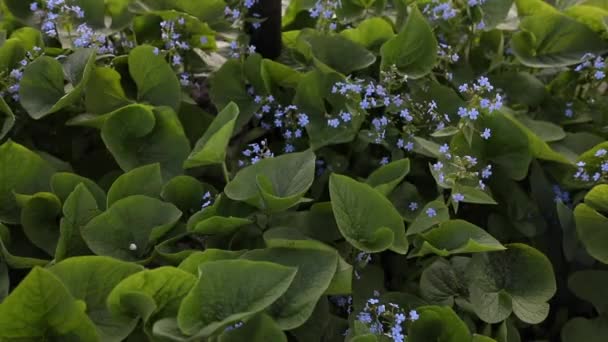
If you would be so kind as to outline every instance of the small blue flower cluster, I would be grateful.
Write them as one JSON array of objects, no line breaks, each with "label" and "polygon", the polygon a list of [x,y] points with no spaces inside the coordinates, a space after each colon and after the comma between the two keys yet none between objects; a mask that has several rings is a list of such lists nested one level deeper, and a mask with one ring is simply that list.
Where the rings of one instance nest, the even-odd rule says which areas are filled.
[{"label": "small blue flower cluster", "polygon": [[210,191],[207,191],[202,197],[202,201],[201,210],[206,208],[214,204],[216,197],[212,195]]},{"label": "small blue flower cluster", "polygon": [[280,130],[281,134],[286,141],[284,152],[287,153],[295,152],[294,142],[304,137],[305,128],[310,122],[307,114],[299,112],[298,107],[294,105],[289,105],[285,107],[278,103],[272,95],[264,97],[259,95],[254,97],[254,102],[260,105],[260,110],[253,115],[260,121],[260,126],[266,130],[276,129]]},{"label": "small blue flower cluster", "polygon": [[267,140],[263,140],[259,143],[253,143],[248,145],[249,147],[241,152],[241,154],[249,159],[245,161],[240,159],[238,163],[239,167],[243,167],[247,165],[251,165],[256,163],[263,159],[270,158],[274,157],[274,153],[270,149],[268,146]]},{"label": "small blue flower cluster", "polygon": [[[338,82],[332,88],[332,93],[342,95],[351,100],[358,100],[361,110],[370,110],[381,107],[385,107],[385,113],[372,119],[369,134],[375,143],[380,144],[386,141],[386,134],[392,126],[403,132],[402,136],[397,139],[396,146],[407,151],[412,151],[414,146],[411,139],[415,133],[423,129],[442,130],[450,121],[449,116],[438,112],[437,102],[433,101],[420,103],[412,101],[408,95],[391,95],[384,85],[371,83],[366,84],[361,80]],[[352,120],[353,114],[342,111],[338,116],[328,119],[328,126],[335,128],[348,123]]]},{"label": "small blue flower cluster", "polygon": [[437,53],[439,58],[445,60],[449,63],[455,63],[459,61],[460,57],[453,49],[450,45],[443,43],[440,42],[438,45],[438,49]]},{"label": "small blue flower cluster", "polygon": [[[160,22],[161,30],[161,38],[164,44],[164,49],[155,48],[153,52],[157,55],[164,51],[168,57],[173,67],[178,68],[183,68],[184,64],[182,54],[190,50],[191,46],[185,41],[179,39],[183,38],[183,34],[178,29],[185,26],[185,18],[178,18],[177,22],[169,20]],[[189,74],[182,78],[182,84],[189,78]]]},{"label": "small blue flower cluster", "polygon": [[[231,23],[233,27],[237,28],[241,28],[245,20],[247,10],[251,9],[259,0],[239,0],[232,7],[228,6],[225,7],[224,13],[226,17]],[[257,29],[260,27],[259,21],[254,23],[253,27]]]},{"label": "small blue flower cluster", "polygon": [[[470,99],[468,107],[459,107],[457,115],[462,119],[472,121],[476,121],[482,113],[491,113],[499,109],[503,106],[503,97],[499,92],[495,93],[493,99],[490,98],[494,88],[489,81],[487,77],[482,76],[475,82],[471,84],[466,83],[459,86],[459,92],[464,95],[468,95]],[[480,135],[483,139],[488,140],[491,136],[491,129],[487,128],[484,128]]]},{"label": "small blue flower cluster", "polygon": [[596,56],[591,53],[586,53],[582,58],[582,62],[575,67],[574,70],[582,73],[586,76],[590,74],[593,80],[599,81],[603,81],[606,77],[606,65],[604,59],[600,56]]},{"label": "small blue flower cluster", "polygon": [[340,0],[318,0],[313,7],[309,9],[309,13],[312,18],[319,18],[319,29],[324,29],[326,28],[333,31],[337,28],[337,16],[336,12],[342,5]]},{"label": "small blue flower cluster", "polygon": [[[451,155],[449,145],[445,144],[440,147],[439,151],[442,155],[442,159],[431,165],[432,170],[436,175],[439,182],[451,187],[458,183],[477,183],[477,187],[482,190],[486,190],[486,185],[483,181],[489,179],[492,175],[492,165],[488,164],[479,171],[475,170],[479,167],[477,158],[467,155],[463,156]],[[463,194],[454,194],[453,199],[456,203],[464,200]]]},{"label": "small blue flower cluster", "polygon": [[572,102],[568,102],[567,104],[566,102],[566,108],[564,111],[564,115],[568,118],[572,118],[574,115],[573,104]]},{"label": "small blue flower cluster", "polygon": [[[255,30],[259,29],[264,19],[257,13],[252,14],[253,18],[251,17],[247,18],[247,12],[260,0],[239,0],[231,6],[226,6],[224,12],[225,17],[231,24],[232,28],[242,29],[245,22],[251,23],[251,27]],[[255,51],[255,46],[248,45],[245,49],[241,49],[238,42],[236,40],[230,43],[231,52],[230,55],[233,58],[239,58],[243,54],[241,50],[246,50],[249,54],[253,54]]]},{"label": "small blue flower cluster", "polygon": [[371,333],[377,335],[383,335],[390,338],[395,342],[404,342],[406,338],[403,326],[406,320],[415,321],[419,319],[419,313],[415,310],[410,310],[409,313],[398,305],[393,303],[381,304],[379,299],[375,298],[368,299],[364,308],[357,316],[358,321],[368,326]]},{"label": "small blue flower cluster", "polygon": [[30,9],[34,14],[35,18],[41,21],[41,30],[48,36],[54,38],[58,37],[58,27],[62,25],[62,23],[71,21],[73,16],[79,19],[84,18],[84,11],[78,6],[71,6],[67,5],[65,0],[46,0],[48,1],[34,2],[30,4]]},{"label": "small blue flower cluster", "polygon": [[348,314],[350,314],[352,310],[352,303],[353,301],[352,296],[330,296],[328,299],[338,307],[345,310]]},{"label": "small blue flower cluster", "polygon": [[430,19],[435,21],[440,20],[448,20],[453,18],[457,16],[458,12],[454,7],[452,0],[444,1],[436,0],[432,0],[432,2],[426,5],[424,9],[423,8],[423,13],[427,15]]},{"label": "small blue flower cluster", "polygon": [[578,168],[576,173],[574,175],[574,179],[585,182],[591,182],[589,181],[597,182],[604,179],[608,176],[608,152],[605,148],[601,148],[594,153],[594,157],[598,159],[597,161],[592,164],[599,165],[597,169],[593,170],[587,170],[588,166],[586,162],[580,161],[576,164]]},{"label": "small blue flower cluster", "polygon": [[231,331],[239,328],[243,326],[244,322],[240,321],[234,324],[227,327],[226,327],[224,331]]},{"label": "small blue flower cluster", "polygon": [[3,75],[4,77],[3,83],[6,87],[6,94],[4,91],[0,92],[0,96],[4,97],[5,95],[9,95],[13,101],[18,102],[20,98],[19,99],[20,82],[23,76],[23,72],[26,66],[32,61],[36,58],[42,53],[42,49],[39,47],[34,47],[32,51],[28,51],[26,54],[26,58],[20,61],[17,68],[11,70],[8,75]]},{"label": "small blue flower cluster", "polygon": [[569,204],[571,200],[570,194],[569,192],[562,189],[559,185],[556,184],[552,186],[555,197],[554,198],[555,202],[561,202],[565,204]]},{"label": "small blue flower cluster", "polygon": [[73,42],[75,48],[96,48],[98,53],[103,54],[111,54],[115,52],[114,46],[111,40],[107,39],[106,35],[97,32],[88,26],[87,24],[83,23],[78,26],[76,31],[77,35]]}]

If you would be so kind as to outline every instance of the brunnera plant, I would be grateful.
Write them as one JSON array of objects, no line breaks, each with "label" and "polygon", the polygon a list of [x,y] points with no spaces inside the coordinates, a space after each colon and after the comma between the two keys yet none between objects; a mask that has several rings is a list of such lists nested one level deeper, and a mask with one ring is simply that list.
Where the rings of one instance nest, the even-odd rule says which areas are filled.
[{"label": "brunnera plant", "polygon": [[608,284],[608,204],[607,29],[608,3],[594,0],[291,0],[2,0],[0,8],[0,341],[273,341],[432,342],[603,341],[608,339],[608,318],[602,292]]}]

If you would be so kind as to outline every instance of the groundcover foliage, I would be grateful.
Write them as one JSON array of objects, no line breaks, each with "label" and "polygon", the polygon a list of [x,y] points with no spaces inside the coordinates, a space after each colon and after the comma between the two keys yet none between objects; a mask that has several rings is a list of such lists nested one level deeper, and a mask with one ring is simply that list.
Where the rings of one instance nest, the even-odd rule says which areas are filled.
[{"label": "groundcover foliage", "polygon": [[283,3],[281,55],[270,60],[263,44],[255,47],[256,32],[270,32],[276,19],[264,17],[280,4],[272,0],[3,0],[0,12],[0,341],[359,341],[431,342],[608,341],[608,303],[604,293],[608,283],[608,126],[607,105],[608,2],[597,0],[296,0]]}]

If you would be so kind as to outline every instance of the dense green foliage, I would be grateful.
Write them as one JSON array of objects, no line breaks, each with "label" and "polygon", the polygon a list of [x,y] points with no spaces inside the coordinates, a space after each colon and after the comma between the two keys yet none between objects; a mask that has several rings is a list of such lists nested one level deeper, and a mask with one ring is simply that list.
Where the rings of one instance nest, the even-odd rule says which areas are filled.
[{"label": "dense green foliage", "polygon": [[608,341],[608,303],[603,292],[608,285],[608,110],[605,55],[608,51],[608,0],[380,0],[294,0],[286,2],[282,21],[283,53],[276,60],[264,59],[250,43],[251,32],[278,23],[255,14],[259,0],[2,0],[0,10],[0,341],[293,341],[498,342],[543,341]]}]

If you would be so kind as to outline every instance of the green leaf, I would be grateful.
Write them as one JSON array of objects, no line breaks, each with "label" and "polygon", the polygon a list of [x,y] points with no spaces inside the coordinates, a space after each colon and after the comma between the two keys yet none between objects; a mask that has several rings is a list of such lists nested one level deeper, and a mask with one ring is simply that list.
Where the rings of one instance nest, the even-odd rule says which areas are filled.
[{"label": "green leaf", "polygon": [[267,209],[273,211],[281,211],[293,206],[299,202],[311,186],[314,178],[315,164],[315,155],[312,151],[308,150],[303,152],[286,154],[274,158],[264,159],[239,171],[231,182],[224,189],[226,195],[233,200],[246,202],[261,209]]},{"label": "green leaf", "polygon": [[52,166],[38,155],[23,146],[9,140],[0,146],[0,222],[9,223],[18,223],[20,215],[13,193],[29,194],[41,191],[51,190],[49,185],[51,177],[54,172]]},{"label": "green leaf", "polygon": [[184,168],[191,168],[215,164],[221,164],[225,162],[226,154],[229,142],[234,130],[236,121],[239,113],[239,109],[235,103],[231,102],[217,116],[213,121],[203,136],[199,139],[190,155],[184,163]]},{"label": "green leaf", "polygon": [[190,290],[196,281],[196,276],[173,267],[160,267],[152,270],[146,270],[130,275],[113,288],[107,298],[107,306],[112,314],[121,317],[141,318],[146,323],[152,322],[165,317],[175,317],[181,301]]},{"label": "green leaf", "polygon": [[[3,98],[0,98],[0,141],[10,132],[13,127],[15,123],[15,116],[12,110],[8,105]],[[4,118],[1,117],[4,116]]]},{"label": "green leaf", "polygon": [[116,110],[131,103],[129,102],[121,84],[121,75],[113,69],[106,67],[94,67],[91,73],[90,78],[85,89],[85,105],[88,112],[94,114],[105,114]]},{"label": "green leaf", "polygon": [[159,163],[164,177],[169,178],[183,173],[182,164],[190,152],[189,142],[175,112],[167,107],[159,107],[154,109],[141,105],[129,105],[110,114],[103,124],[101,135],[105,145],[125,172],[144,165]]},{"label": "green leaf", "polygon": [[155,163],[130,170],[117,178],[109,189],[107,199],[107,208],[111,207],[116,202],[124,198],[135,195],[142,195],[153,198],[159,198],[163,183],[161,173],[160,164]]},{"label": "green leaf", "polygon": [[206,191],[206,187],[199,181],[195,178],[190,176],[176,176],[164,185],[161,192],[161,197],[164,201],[175,204],[183,213],[198,211],[201,207],[203,197]]},{"label": "green leaf", "polygon": [[[21,104],[31,117],[37,120],[49,115],[76,103],[80,98],[88,81],[95,62],[96,52],[92,49],[79,49],[67,58],[63,70],[61,64],[56,60],[47,56],[41,56],[27,66],[24,71],[19,93]],[[66,93],[64,89],[64,71],[73,89]]]},{"label": "green leaf", "polygon": [[452,306],[458,297],[467,298],[468,294],[467,285],[465,275],[470,258],[464,257],[454,257],[449,260],[438,258],[423,271],[420,278],[420,288],[422,296],[432,304]]},{"label": "green leaf", "polygon": [[114,287],[122,280],[130,275],[143,270],[141,266],[106,257],[94,256],[84,256],[69,259],[61,262],[48,269],[57,276],[75,298],[86,302],[86,312],[96,326],[101,340],[119,342],[128,336],[135,327],[137,321],[126,317],[114,316],[110,313],[106,305],[106,299]]},{"label": "green leaf", "polygon": [[21,213],[21,223],[25,234],[32,243],[43,250],[48,254],[52,256],[55,251],[59,237],[59,227],[57,223],[58,216],[60,215],[62,206],[60,200],[52,193],[41,192],[32,196],[24,203]]},{"label": "green leaf", "polygon": [[[322,72],[318,70],[314,70],[307,73],[303,76],[296,89],[296,93],[293,102],[300,110],[309,116],[310,122],[306,127],[310,142],[311,147],[315,150],[327,145],[345,143],[354,140],[365,117],[364,113],[355,108],[341,94],[332,94],[332,88],[336,82],[343,82],[344,78],[337,73],[333,72]],[[333,117],[338,116],[343,107],[352,114],[352,119],[349,123],[344,123],[337,128],[330,127],[327,123],[327,113]],[[328,103],[331,110],[326,108]]]},{"label": "green leaf", "polygon": [[53,175],[51,179],[51,188],[53,193],[64,203],[77,186],[82,183],[94,198],[97,204],[100,209],[105,209],[106,199],[106,194],[95,182],[87,178],[68,172],[58,172]]},{"label": "green leaf", "polygon": [[[298,248],[306,250],[311,249],[322,250],[332,252],[337,252],[334,248],[319,241],[308,237],[302,234],[299,229],[282,227],[277,227],[267,230],[264,234],[264,241],[269,248],[276,248],[280,247],[287,248]],[[353,267],[349,264],[339,255],[337,269],[330,284],[324,293],[328,295],[350,293],[352,288],[352,279]]]},{"label": "green leaf", "polygon": [[389,249],[397,253],[404,254],[408,251],[408,241],[405,235],[405,225],[400,215],[389,200],[380,193],[366,184],[358,182],[346,176],[332,174],[330,178],[329,187],[332,208],[339,230],[349,243],[360,250],[372,253],[383,251]]},{"label": "green leaf", "polygon": [[173,205],[150,197],[135,195],[117,201],[105,212],[91,220],[82,230],[82,235],[87,244],[95,254],[109,256],[129,261],[144,260],[157,240],[169,231],[183,214]]},{"label": "green leaf", "polygon": [[38,341],[53,338],[66,340],[89,341],[94,342],[99,341],[94,325],[85,313],[86,304],[74,298],[58,278],[49,271],[39,267],[35,267],[0,305],[0,338],[4,341]]},{"label": "green leaf", "polygon": [[585,25],[560,13],[544,11],[524,18],[520,22],[520,31],[514,34],[512,40],[513,52],[524,65],[539,68],[568,66],[579,63],[584,53],[603,54],[608,48],[608,43],[600,38],[601,37]]},{"label": "green leaf", "polygon": [[604,263],[608,263],[608,249],[606,246],[606,241],[608,241],[608,232],[605,228],[608,223],[608,218],[585,203],[581,203],[575,208],[574,212],[578,236],[586,250],[592,257]]},{"label": "green leaf", "polygon": [[429,24],[419,10],[417,6],[410,6],[410,13],[404,26],[396,36],[382,45],[380,52],[382,57],[381,69],[385,70],[394,65],[402,72],[411,78],[420,78],[429,73],[435,65],[437,56],[437,41],[433,32]]},{"label": "green leaf", "polygon": [[580,341],[591,342],[604,342],[608,333],[608,317],[604,316],[600,316],[594,319],[588,319],[580,317],[577,317],[568,321],[563,327],[561,333],[561,340],[564,342],[576,342]]},{"label": "green leaf", "polygon": [[197,223],[191,230],[193,233],[207,235],[229,235],[235,233],[240,228],[254,222],[250,220],[245,218],[233,217],[229,217],[213,216]]},{"label": "green leaf", "polygon": [[[9,267],[13,269],[29,269],[35,266],[45,266],[51,261],[32,257],[23,257],[14,255],[9,251],[8,247],[11,247],[11,232],[7,227],[0,223],[0,255]],[[18,248],[20,253],[24,253],[23,252],[20,247],[24,244],[14,244],[17,246],[13,246],[16,251]]]},{"label": "green leaf", "polygon": [[552,298],[556,291],[556,283],[552,265],[548,258],[536,249],[523,244],[516,243],[507,245],[507,251],[475,254],[468,266],[467,277],[472,280],[469,285],[470,300],[475,312],[482,321],[489,323],[497,323],[507,318],[512,312],[522,321],[532,324],[538,324],[546,318],[549,312],[549,305],[547,301]]},{"label": "green leaf", "polygon": [[137,86],[138,91],[137,96],[138,101],[142,102],[146,102],[156,106],[167,106],[172,108],[173,110],[178,111],[181,100],[181,87],[178,79],[171,67],[165,60],[163,56],[154,54],[154,47],[147,45],[140,45],[130,52],[128,61],[130,74]]},{"label": "green leaf", "polygon": [[423,256],[431,253],[445,257],[454,254],[487,252],[505,250],[505,247],[497,240],[484,230],[475,225],[463,220],[451,220],[442,223],[436,228],[427,233],[421,235],[423,242],[421,246],[413,252],[412,256]]},{"label": "green leaf", "polygon": [[67,198],[64,202],[63,207],[63,217],[60,222],[60,234],[55,253],[55,260],[60,261],[70,256],[83,255],[92,254],[84,241],[81,234],[81,229],[93,218],[101,213],[98,203],[87,187],[81,182]]},{"label": "green leaf", "polygon": [[187,334],[196,334],[202,336],[209,336],[225,325],[251,316],[267,308],[285,293],[294,279],[297,269],[268,262],[241,260],[223,260],[221,261],[208,262],[199,266],[200,277],[192,289],[184,299],[180,306],[177,318],[180,329]]},{"label": "green leaf", "polygon": [[298,270],[295,277],[287,291],[269,307],[266,311],[275,321],[282,330],[293,329],[303,324],[311,315],[317,302],[329,286],[337,268],[338,254],[334,251],[315,249],[270,248],[262,250],[255,250],[245,254],[240,258],[256,261],[267,261],[294,268]]},{"label": "green leaf", "polygon": [[202,252],[198,251],[193,253],[181,262],[178,268],[194,275],[198,275],[198,266],[203,263],[220,260],[228,260],[237,259],[247,251],[230,251],[218,249],[207,249]]},{"label": "green leaf", "polygon": [[408,329],[408,341],[415,342],[458,342],[471,340],[471,335],[466,325],[451,308],[435,306],[424,306],[417,309],[419,315],[419,319],[413,322]]},{"label": "green leaf", "polygon": [[210,84],[210,97],[217,108],[224,108],[233,102],[239,107],[239,116],[235,126],[237,131],[245,125],[252,118],[254,113],[260,108],[260,105],[254,102],[254,97],[248,93],[246,81],[242,64],[238,60],[231,59],[222,65],[219,70],[213,73],[209,80]]},{"label": "green leaf", "polygon": [[[313,30],[306,29],[302,30],[298,38],[298,44],[299,52],[306,56],[314,62],[321,64],[321,69],[327,69],[328,67],[343,74],[349,74],[354,71],[364,69],[373,64],[376,60],[375,55],[360,45],[350,40],[338,35],[325,35]],[[351,56],[345,60],[344,55]]]},{"label": "green leaf", "polygon": [[410,163],[409,159],[401,159],[382,166],[374,171],[367,179],[366,183],[373,187],[381,193],[385,195],[390,194],[399,183],[403,180],[410,170]]},{"label": "green leaf", "polygon": [[[408,236],[424,232],[436,225],[448,221],[450,217],[448,208],[442,200],[438,199],[439,200],[432,201],[426,204],[423,209],[419,211],[418,215],[411,224],[408,228],[407,233]],[[431,212],[431,209],[434,210],[435,216],[429,216],[429,212]]]},{"label": "green leaf", "polygon": [[244,323],[241,327],[224,332],[218,339],[219,342],[239,342],[243,341],[256,342],[266,342],[270,341],[277,342],[287,342],[287,337],[273,319],[266,315],[260,314]]},{"label": "green leaf", "polygon": [[608,10],[600,7],[586,5],[584,4],[579,5],[571,6],[564,11],[564,15],[565,14],[571,17],[577,21],[586,25],[595,32],[600,33],[605,32],[607,28],[604,20],[608,15]]},{"label": "green leaf", "polygon": [[11,38],[6,40],[0,47],[0,71],[8,72],[18,66],[18,63],[25,58],[26,54],[26,50],[23,43],[20,39],[15,38]]},{"label": "green leaf", "polygon": [[339,34],[368,49],[377,51],[381,45],[395,36],[391,23],[384,18],[378,17],[372,17],[361,22],[354,28],[345,29]]},{"label": "green leaf", "polygon": [[608,282],[608,271],[594,270],[585,270],[573,273],[568,279],[568,286],[573,293],[578,297],[593,304],[595,308],[600,315],[605,314],[608,310],[608,301],[605,296],[602,295],[603,290]]},{"label": "green leaf", "polygon": [[462,194],[465,198],[461,201],[467,203],[486,204],[497,204],[497,203],[488,192],[475,187],[468,186],[464,185],[456,184],[452,189],[452,194],[458,193]]}]

